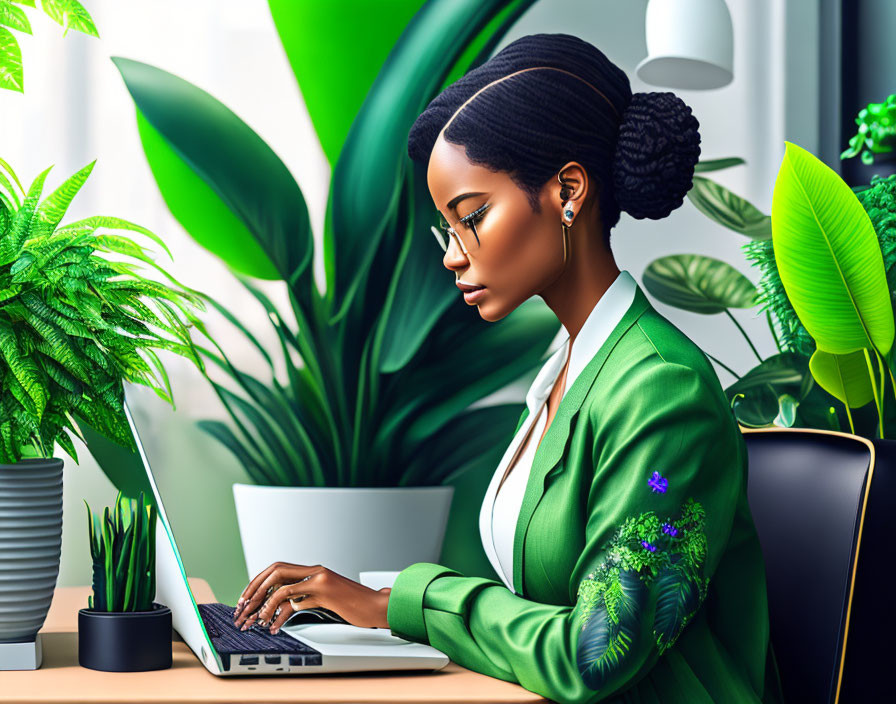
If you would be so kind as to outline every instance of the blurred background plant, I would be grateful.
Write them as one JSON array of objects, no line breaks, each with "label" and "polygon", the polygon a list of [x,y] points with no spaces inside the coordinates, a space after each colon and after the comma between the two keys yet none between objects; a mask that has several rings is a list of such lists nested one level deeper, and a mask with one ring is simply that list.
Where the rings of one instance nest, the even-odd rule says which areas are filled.
[{"label": "blurred background plant", "polygon": [[891,94],[881,103],[870,103],[858,113],[854,122],[859,126],[856,135],[849,140],[849,148],[843,151],[840,156],[841,160],[861,155],[861,160],[863,164],[869,165],[874,163],[875,154],[892,154],[896,143],[896,94]]},{"label": "blurred background plant", "polygon": [[[77,463],[77,454],[67,430],[89,444],[91,438],[105,438],[125,448],[136,449],[123,408],[123,380],[151,387],[159,397],[174,405],[170,381],[155,351],[161,348],[189,358],[202,368],[203,360],[193,347],[189,331],[194,308],[205,309],[198,293],[183,286],[150,258],[148,251],[128,237],[107,231],[126,230],[144,235],[168,251],[161,239],[144,227],[119,218],[98,215],[59,226],[69,206],[96,164],[92,162],[68,178],[41,202],[40,198],[50,166],[36,177],[26,193],[10,165],[0,159],[0,389],[0,463],[14,463],[25,457],[52,457],[57,443]],[[167,284],[145,278],[140,272],[142,262],[166,275]],[[109,465],[110,479],[117,481],[124,470]]]},{"label": "blurred background plant", "polygon": [[155,548],[157,509],[153,501],[146,505],[143,491],[135,498],[127,498],[119,491],[111,514],[108,505],[104,509],[102,519],[92,512],[86,501],[90,549],[93,565],[93,594],[87,597],[89,609],[111,612],[152,610],[156,591]]},{"label": "blurred background plant", "polygon": [[[211,297],[204,299],[232,324],[261,355],[267,366],[263,377],[236,367],[219,344],[199,348],[223,375],[222,382],[207,374],[232,423],[204,419],[199,425],[232,451],[254,483],[284,486],[396,487],[454,484],[455,493],[443,558],[452,565],[451,548],[478,543],[477,504],[525,406],[520,403],[469,406],[526,375],[535,375],[560,324],[541,299],[532,298],[500,322],[488,323],[460,297],[429,228],[439,222],[422,171],[407,158],[406,136],[414,119],[443,87],[488,58],[504,33],[534,0],[443,0],[407,2],[388,16],[360,1],[343,10],[370,17],[381,30],[371,34],[363,21],[354,21],[336,36],[316,31],[332,12],[312,4],[270,0],[270,10],[325,153],[333,166],[323,237],[327,295],[320,294],[311,274],[314,244],[303,193],[276,153],[231,110],[199,87],[158,68],[122,57],[112,57],[135,103],[137,125],[146,158],[166,205],[194,240],[222,259],[256,300],[277,333],[278,347],[268,351],[244,324]],[[251,279],[281,280],[289,295],[290,311],[283,314]],[[471,573],[492,573],[480,550],[478,567],[463,563]],[[280,364],[286,369],[282,381],[275,371]]]},{"label": "blurred background plant", "polygon": [[[16,37],[10,30],[20,31],[30,35],[32,31],[29,19],[23,8],[27,7],[36,8],[36,0],[0,0],[0,88],[24,92],[24,76],[21,51]],[[41,10],[64,28],[63,37],[72,29],[97,38],[99,34],[87,10],[76,0],[40,0]]]}]

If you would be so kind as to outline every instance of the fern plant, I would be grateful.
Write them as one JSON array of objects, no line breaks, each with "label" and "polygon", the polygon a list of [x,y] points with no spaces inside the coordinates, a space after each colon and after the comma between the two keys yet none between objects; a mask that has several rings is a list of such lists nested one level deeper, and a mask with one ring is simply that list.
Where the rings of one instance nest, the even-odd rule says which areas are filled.
[{"label": "fern plant", "polygon": [[[192,308],[205,309],[198,292],[186,288],[153,261],[146,249],[127,237],[106,230],[130,230],[150,238],[171,254],[160,238],[142,226],[114,217],[94,216],[59,227],[67,208],[93,169],[95,160],[67,179],[41,202],[40,197],[50,166],[38,175],[26,193],[11,167],[0,158],[0,463],[14,463],[25,457],[51,457],[56,443],[78,463],[77,453],[67,430],[84,440],[75,423],[77,419],[126,448],[136,449],[123,408],[123,380],[148,386],[174,406],[169,379],[155,351],[162,348],[187,357],[204,370],[203,363],[190,339],[189,328],[196,322]],[[165,284],[142,277],[140,262],[153,266],[169,280]],[[112,260],[107,255],[123,255],[125,260]]]},{"label": "fern plant", "polygon": [[102,520],[92,512],[85,500],[88,516],[89,541],[93,565],[93,595],[88,597],[89,608],[99,611],[151,611],[156,588],[155,573],[155,541],[157,510],[154,504],[145,505],[142,490],[136,499],[124,497],[119,490],[111,516],[109,506],[105,507]]}]

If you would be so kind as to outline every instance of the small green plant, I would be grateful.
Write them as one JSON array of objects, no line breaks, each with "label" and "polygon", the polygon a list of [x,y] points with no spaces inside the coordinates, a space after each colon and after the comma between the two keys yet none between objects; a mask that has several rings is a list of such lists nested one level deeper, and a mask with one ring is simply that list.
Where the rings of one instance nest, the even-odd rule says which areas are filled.
[{"label": "small green plant", "polygon": [[136,499],[124,497],[119,490],[113,513],[107,505],[102,519],[92,512],[87,502],[90,549],[93,562],[93,595],[88,597],[89,608],[99,611],[151,611],[156,588],[155,571],[155,539],[157,512],[154,504],[145,505],[143,491]]},{"label": "small green plant", "polygon": [[891,94],[881,103],[871,103],[858,112],[855,122],[859,127],[857,133],[849,141],[850,147],[842,152],[840,156],[841,160],[861,155],[862,163],[866,165],[874,164],[874,154],[892,154],[896,140],[896,94]]},{"label": "small green plant", "polygon": [[[118,218],[97,215],[59,227],[68,206],[89,175],[95,160],[64,181],[52,194],[38,202],[49,167],[36,178],[26,194],[10,165],[0,159],[0,392],[0,463],[14,463],[25,457],[52,457],[56,443],[78,463],[74,445],[66,430],[84,440],[74,423],[83,421],[104,436],[125,447],[137,450],[123,408],[125,380],[151,387],[163,399],[174,405],[169,379],[154,349],[165,349],[186,357],[205,368],[190,339],[189,329],[195,320],[191,307],[205,308],[197,292],[185,288],[152,260],[145,249],[127,237],[103,230],[132,230],[153,239],[171,255],[159,237],[143,227]],[[157,268],[171,283],[146,279],[139,272],[139,262],[107,259],[105,254],[119,255]]]},{"label": "small green plant", "polygon": [[[32,34],[31,26],[23,7],[36,8],[36,0],[0,0],[0,88],[24,92],[24,83],[21,50],[15,37],[9,29]],[[98,38],[99,34],[87,10],[76,0],[41,0],[41,8],[45,14],[64,28],[63,37],[70,28]]]}]

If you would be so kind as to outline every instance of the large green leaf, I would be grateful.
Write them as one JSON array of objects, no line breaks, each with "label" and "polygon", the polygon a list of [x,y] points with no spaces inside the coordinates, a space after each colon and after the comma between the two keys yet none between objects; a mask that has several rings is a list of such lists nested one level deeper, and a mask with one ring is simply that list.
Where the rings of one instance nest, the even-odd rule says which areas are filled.
[{"label": "large green leaf", "polygon": [[336,164],[348,131],[385,59],[403,30],[422,4],[424,0],[390,0],[386,2],[371,2],[367,0],[341,0],[337,2],[310,2],[306,0],[269,0],[270,10],[278,33],[319,140],[330,164]]},{"label": "large green leaf", "polygon": [[[297,184],[282,161],[255,132],[221,102],[196,86],[170,73],[143,63],[120,57],[113,57],[142,116],[155,133],[143,128],[141,132],[145,152],[164,196],[175,214],[186,226],[197,228],[196,239],[236,270],[261,278],[281,278],[291,283],[304,278],[303,286],[295,288],[307,302],[310,296],[313,241],[307,207]],[[207,214],[200,209],[213,202],[210,189],[225,206],[213,205],[206,223],[199,222]],[[224,208],[230,210],[243,226],[238,228]],[[219,223],[225,226],[216,236],[212,234]],[[273,268],[264,262],[259,249],[266,255]]]},{"label": "large green leaf", "polygon": [[279,273],[261,244],[252,234],[241,219],[231,210],[211,187],[170,147],[168,143],[137,109],[136,113],[138,130],[147,160],[161,194],[171,213],[198,244],[222,259],[233,270],[263,279],[278,279]]},{"label": "large green leaf", "polygon": [[470,41],[508,4],[508,0],[430,0],[414,15],[387,58],[351,127],[333,174],[324,233],[324,255],[327,278],[327,297],[334,312],[331,323],[344,316],[362,284],[388,226],[403,184],[402,170],[407,164],[407,137],[409,129]]},{"label": "large green leaf", "polygon": [[865,347],[876,348],[885,358],[892,347],[894,336],[894,318],[880,247],[872,222],[856,196],[840,176],[808,151],[790,142],[786,142],[786,150],[774,187],[772,207],[773,244],[775,257],[782,284],[800,320],[821,350],[836,354],[846,354]]},{"label": "large green leaf", "polygon": [[405,246],[396,267],[397,273],[383,310],[374,353],[379,361],[379,371],[384,374],[392,373],[404,367],[414,356],[436,323],[451,303],[456,301],[460,293],[454,284],[453,275],[443,265],[441,251],[429,232],[433,209],[420,168],[412,168],[408,170],[409,186],[409,199],[413,207],[408,223]]},{"label": "large green leaf", "polygon": [[703,213],[716,222],[730,229],[753,239],[768,239],[771,235],[771,226],[770,217],[764,214],[750,203],[712,180],[696,175],[693,179],[693,187],[686,193],[689,200]]},{"label": "large green leaf", "polygon": [[644,271],[643,282],[648,292],[664,303],[696,313],[711,314],[723,312],[729,308],[748,308],[755,305],[757,292],[750,280],[726,262],[706,256],[691,254],[681,254],[663,257],[652,261]]},{"label": "large green leaf", "polygon": [[[872,385],[864,350],[860,350],[844,354],[833,354],[817,348],[810,359],[809,366],[814,378],[823,389],[842,402],[853,408],[863,406],[874,398]],[[872,350],[872,368],[876,370],[874,366]]]}]

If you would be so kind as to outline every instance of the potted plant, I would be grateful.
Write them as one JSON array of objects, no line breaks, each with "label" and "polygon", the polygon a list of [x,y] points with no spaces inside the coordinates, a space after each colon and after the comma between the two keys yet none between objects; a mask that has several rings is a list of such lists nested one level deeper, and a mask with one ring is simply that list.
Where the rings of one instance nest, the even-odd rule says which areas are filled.
[{"label": "potted plant", "polygon": [[143,491],[136,499],[125,499],[119,490],[113,513],[106,506],[102,520],[87,507],[90,549],[93,562],[93,595],[88,598],[89,607],[78,611],[79,664],[90,669],[109,671],[143,671],[169,668],[172,663],[172,614],[169,607],[153,601],[156,590],[155,569],[155,544],[157,509],[153,503],[145,504]]},{"label": "potted plant", "polygon": [[[499,322],[487,323],[460,298],[429,228],[439,222],[422,173],[406,156],[407,133],[418,113],[443,85],[484,61],[531,0],[437,0],[381,14],[376,32],[365,26],[361,43],[350,30],[326,35],[328,54],[371,70],[346,72],[327,62],[307,61],[320,50],[315,33],[303,30],[336,20],[347,7],[275,1],[269,7],[324,149],[334,167],[323,233],[327,293],[320,293],[312,276],[314,241],[302,191],[272,148],[221,102],[191,83],[148,64],[113,56],[136,106],[137,127],[150,168],[169,209],[196,241],[221,258],[259,303],[259,311],[276,332],[277,350],[267,350],[241,321],[209,297],[207,301],[245,336],[264,361],[261,371],[238,369],[217,344],[200,347],[216,376],[207,374],[233,422],[203,421],[200,426],[232,450],[252,481],[233,485],[242,544],[250,576],[277,560],[323,564],[355,580],[365,570],[399,570],[414,562],[439,560],[468,574],[495,575],[481,548],[476,517],[489,479],[523,410],[522,403],[475,404],[511,383],[534,376],[560,323],[543,302],[533,298]],[[280,281],[289,295],[290,313],[282,313],[252,280]]]},{"label": "potted plant", "polygon": [[[202,368],[202,359],[191,344],[189,327],[194,308],[204,308],[196,292],[185,289],[154,262],[142,246],[116,231],[131,229],[165,246],[157,236],[139,225],[115,217],[95,216],[60,226],[67,208],[93,169],[94,161],[67,179],[45,199],[40,199],[49,168],[42,172],[25,192],[10,165],[0,159],[0,638],[5,658],[0,668],[31,669],[41,666],[41,650],[37,634],[46,619],[58,575],[61,544],[63,459],[54,456],[58,448],[79,462],[70,433],[84,441],[80,428],[137,452],[123,408],[125,380],[148,386],[173,405],[170,383],[155,350],[163,349],[184,355]],[[165,284],[141,276],[141,262],[156,268],[168,278]],[[12,643],[21,643],[21,648],[5,647]]]},{"label": "potted plant", "polygon": [[[733,319],[760,363],[741,376],[713,356],[708,356],[738,379],[725,389],[738,422],[745,427],[792,426],[848,431],[870,438],[893,437],[896,433],[891,332],[896,286],[896,176],[874,177],[870,184],[850,188],[839,175],[803,148],[788,142],[775,186],[772,216],[766,215],[745,200],[705,177],[697,177],[688,197],[699,210],[718,223],[751,239],[741,247],[749,261],[762,272],[757,287],[727,263],[698,255],[673,255],[652,261],[644,273],[645,288],[662,302],[696,313],[729,313],[729,308],[758,306],[764,311],[779,353],[763,359],[741,327]],[[742,159],[730,158],[701,163],[698,172],[744,164]],[[852,149],[840,156],[850,158],[858,145],[851,140]],[[836,201],[835,215],[824,205]]]}]

